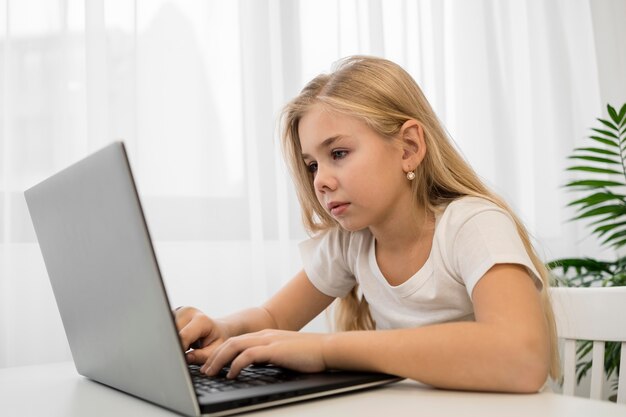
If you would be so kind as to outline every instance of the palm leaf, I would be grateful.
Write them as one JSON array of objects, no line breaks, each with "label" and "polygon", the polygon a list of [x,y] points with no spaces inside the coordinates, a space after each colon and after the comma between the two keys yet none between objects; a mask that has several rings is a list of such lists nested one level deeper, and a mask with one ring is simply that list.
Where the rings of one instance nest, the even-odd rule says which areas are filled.
[{"label": "palm leaf", "polygon": [[596,173],[609,174],[618,174],[616,175],[622,174],[622,172],[614,170],[609,169],[592,167],[584,166],[575,166],[567,168],[568,171],[579,171]]},{"label": "palm leaf", "polygon": [[626,222],[619,222],[617,223],[612,223],[610,224],[597,227],[593,232],[597,234],[600,238],[601,237],[608,232],[616,228],[626,225]]},{"label": "palm leaf", "polygon": [[[626,236],[626,230],[621,230],[623,231],[619,231],[612,234],[601,243],[605,244],[614,241],[625,236]],[[623,241],[623,239],[618,240],[621,241]]]},{"label": "palm leaf", "polygon": [[622,214],[618,212],[616,213],[614,213],[606,217],[599,220],[597,220],[589,224],[589,226],[595,226],[595,225],[610,221],[615,219],[621,216]]},{"label": "palm leaf", "polygon": [[612,138],[619,139],[621,138],[614,133],[609,131],[608,131],[595,128],[590,129],[592,130],[603,135]]},{"label": "palm leaf", "polygon": [[574,151],[585,151],[590,152],[607,155],[618,156],[619,158],[620,154],[619,153],[604,149],[598,148],[575,148]]},{"label": "palm leaf", "polygon": [[610,377],[613,372],[618,373],[620,359],[621,349],[621,343],[612,342],[606,344],[605,349],[605,371],[607,372],[607,376]]},{"label": "palm leaf", "polygon": [[624,116],[626,116],[626,104],[624,104],[621,108],[617,117],[620,120],[625,121]]},{"label": "palm leaf", "polygon": [[571,269],[575,270],[578,274],[589,273],[597,273],[601,274],[606,273],[611,273],[611,263],[600,261],[590,258],[564,258],[562,259],[555,260],[546,264],[547,268],[551,270],[561,268],[564,274],[568,273]]},{"label": "palm leaf", "polygon": [[597,136],[590,136],[590,138],[603,144],[619,148],[619,143],[613,140]]},{"label": "palm leaf", "polygon": [[604,180],[581,180],[577,181],[573,181],[565,185],[565,187],[574,187],[595,188],[601,188],[615,186],[624,186],[625,184],[620,182]]},{"label": "palm leaf", "polygon": [[616,130],[614,131],[619,131],[619,127],[609,121],[601,119],[598,118],[597,120],[601,122],[603,124],[611,129]]},{"label": "palm leaf", "polygon": [[614,261],[602,261],[590,258],[568,258],[558,259],[547,263],[546,267],[553,272],[553,278],[558,286],[580,287],[587,287],[593,285],[609,286],[626,284],[626,257],[621,257]]},{"label": "palm leaf", "polygon": [[624,199],[626,196],[619,194],[614,194],[610,192],[599,192],[574,201],[569,203],[568,206],[582,205],[582,206],[579,210],[599,204],[605,202],[609,201],[616,200],[626,203]]},{"label": "palm leaf", "polygon": [[614,123],[619,126],[621,126],[621,118],[612,106],[608,105],[607,104],[607,108],[609,115]]},{"label": "palm leaf", "polygon": [[626,245],[626,239],[624,239],[613,243],[611,243],[611,246],[617,249],[618,249]]},{"label": "palm leaf", "polygon": [[596,162],[610,164],[617,164],[621,165],[621,162],[613,159],[597,157],[593,156],[583,155],[573,155],[568,158],[571,159],[578,159],[592,162]]}]

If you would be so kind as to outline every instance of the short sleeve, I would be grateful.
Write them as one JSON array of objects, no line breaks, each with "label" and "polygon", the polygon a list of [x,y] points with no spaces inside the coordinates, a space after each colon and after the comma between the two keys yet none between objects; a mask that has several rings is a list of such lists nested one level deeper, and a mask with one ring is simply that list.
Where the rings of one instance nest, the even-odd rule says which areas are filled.
[{"label": "short sleeve", "polygon": [[348,253],[350,242],[350,233],[339,229],[330,229],[317,236],[300,243],[299,247],[304,269],[309,279],[316,288],[326,295],[333,297],[344,297],[350,292],[356,283],[352,269],[348,262]]},{"label": "short sleeve", "polygon": [[468,294],[471,298],[474,287],[487,271],[495,265],[505,263],[522,265],[527,269],[536,286],[540,290],[543,286],[541,279],[529,256],[519,235],[514,221],[501,209],[495,206],[476,210],[468,210],[469,216],[460,223],[454,238],[451,248],[453,263],[452,267],[456,274],[464,281]]}]

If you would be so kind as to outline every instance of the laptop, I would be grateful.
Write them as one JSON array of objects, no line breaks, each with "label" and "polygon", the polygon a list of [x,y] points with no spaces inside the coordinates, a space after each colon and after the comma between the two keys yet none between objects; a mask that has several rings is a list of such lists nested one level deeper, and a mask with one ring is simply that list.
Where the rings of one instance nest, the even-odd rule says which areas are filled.
[{"label": "laptop", "polygon": [[[384,374],[338,371],[331,371],[313,374],[301,374],[269,365],[248,367],[237,380],[229,381],[222,377],[211,378],[199,373],[197,368],[186,363],[129,163],[123,142],[115,142],[25,191],[25,197],[78,374],[90,379],[182,414],[192,416],[202,415],[223,416],[298,401],[373,387],[397,381],[402,378]],[[225,384],[233,385],[225,390],[220,387]]]}]

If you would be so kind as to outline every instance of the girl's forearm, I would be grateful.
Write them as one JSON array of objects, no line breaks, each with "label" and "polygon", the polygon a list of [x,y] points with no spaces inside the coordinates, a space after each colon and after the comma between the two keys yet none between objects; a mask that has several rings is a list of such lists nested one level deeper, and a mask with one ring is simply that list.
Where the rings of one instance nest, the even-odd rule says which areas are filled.
[{"label": "girl's forearm", "polygon": [[502,329],[495,325],[472,322],[435,325],[421,328],[379,331],[360,331],[329,334],[324,343],[324,359],[328,368],[337,368],[383,372],[417,380],[436,387],[454,389],[519,392],[537,392],[547,379],[549,356],[543,337],[513,332],[509,329]]}]

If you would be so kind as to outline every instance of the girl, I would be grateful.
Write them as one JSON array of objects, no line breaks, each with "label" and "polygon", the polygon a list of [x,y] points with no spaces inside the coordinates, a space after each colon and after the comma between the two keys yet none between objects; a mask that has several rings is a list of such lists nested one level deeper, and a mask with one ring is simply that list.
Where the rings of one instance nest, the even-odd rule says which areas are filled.
[{"label": "girl", "polygon": [[[222,319],[211,319],[193,307],[177,309],[175,317],[184,349],[189,363],[203,364],[201,371],[213,376],[232,361],[227,377],[233,378],[247,365],[266,362],[305,372],[339,369],[376,371],[411,378],[440,388],[518,392],[537,392],[550,374],[556,377],[558,369],[554,321],[547,294],[548,273],[533,249],[523,225],[503,201],[491,192],[456,151],[420,89],[408,73],[392,62],[374,57],[356,56],[342,60],[332,74],[315,77],[283,111],[283,149],[295,181],[305,226],[314,237],[300,245],[304,268],[262,307],[249,309]],[[308,334],[297,332],[337,298],[342,298],[337,311],[338,333]]]}]

